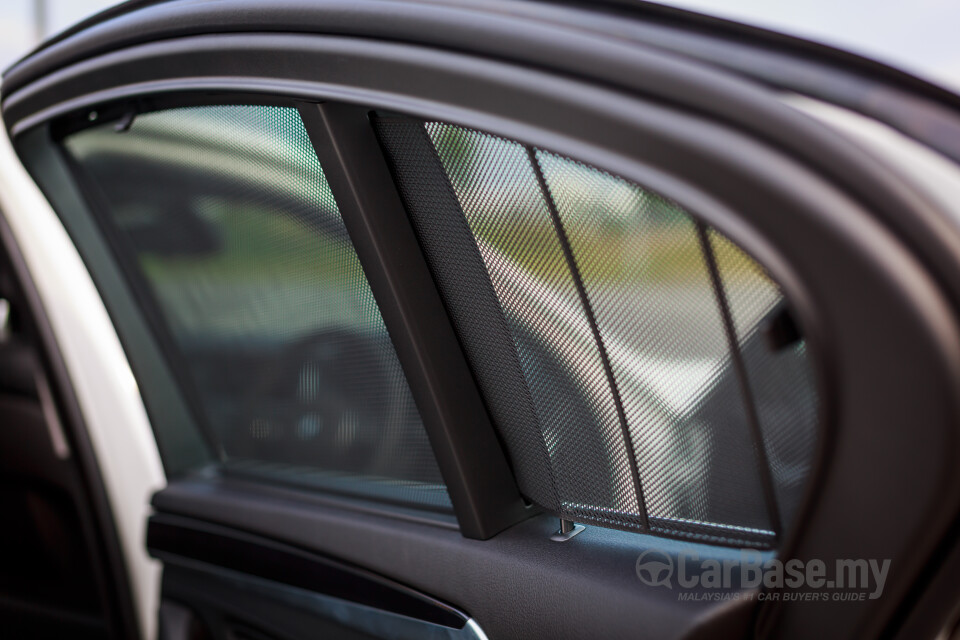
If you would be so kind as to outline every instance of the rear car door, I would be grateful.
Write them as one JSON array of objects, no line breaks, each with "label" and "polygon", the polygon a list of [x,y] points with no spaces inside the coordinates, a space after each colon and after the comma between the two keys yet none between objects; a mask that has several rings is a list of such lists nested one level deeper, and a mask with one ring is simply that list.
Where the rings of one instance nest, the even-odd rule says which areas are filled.
[{"label": "rear car door", "polygon": [[[941,630],[958,595],[939,581],[949,570],[960,497],[956,450],[960,341],[957,322],[960,236],[950,210],[908,175],[783,93],[787,89],[879,119],[926,143],[930,130],[956,132],[956,99],[896,73],[675,11],[535,3],[203,3],[176,0],[123,6],[43,47],[4,75],[3,116],[17,153],[58,214],[98,288],[137,379],[169,483],[154,496],[146,540],[128,540],[164,563],[159,633],[166,638],[298,638],[877,637]],[[772,574],[788,560],[805,571],[795,582]],[[946,134],[935,139],[939,153],[957,158]],[[861,582],[828,572],[853,566]],[[805,85],[812,68],[824,82]]]}]

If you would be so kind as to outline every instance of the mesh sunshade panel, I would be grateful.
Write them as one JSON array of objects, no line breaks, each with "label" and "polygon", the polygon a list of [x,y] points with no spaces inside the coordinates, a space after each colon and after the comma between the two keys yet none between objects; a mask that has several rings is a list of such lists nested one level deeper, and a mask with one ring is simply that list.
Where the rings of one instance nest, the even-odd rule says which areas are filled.
[{"label": "mesh sunshade panel", "polygon": [[802,340],[779,347],[771,347],[761,334],[762,327],[754,318],[769,318],[784,310],[784,301],[779,289],[762,267],[721,234],[712,231],[710,239],[725,286],[740,347],[757,410],[778,503],[784,527],[789,527],[800,504],[805,482],[810,472],[812,453],[816,444],[816,426],[818,402],[814,379],[806,355],[806,347]]},{"label": "mesh sunshade panel", "polygon": [[[437,145],[479,254],[485,267],[509,332],[540,429],[539,433],[518,420],[505,436],[518,445],[514,467],[522,469],[545,450],[557,510],[583,518],[583,511],[590,510],[593,521],[640,524],[638,497],[622,433],[617,424],[617,408],[604,368],[548,210],[523,146],[494,138],[428,124],[427,131]],[[469,145],[474,163],[458,162],[463,145]]]},{"label": "mesh sunshade panel", "polygon": [[[781,509],[794,509],[812,455],[815,408],[810,383],[802,342],[785,354],[769,350],[758,329],[783,300],[780,291],[751,259],[711,229],[703,232],[685,211],[641,187],[562,157],[496,137],[440,123],[423,123],[401,118],[378,118],[374,124],[392,161],[400,189],[496,423],[507,446],[526,497],[570,520],[649,531],[730,543],[772,544],[775,517],[762,489],[772,479]],[[735,338],[753,385],[768,385],[754,392],[765,438],[752,436],[743,379],[736,375],[730,341],[719,301],[728,291]],[[512,353],[491,352],[491,327],[509,335]],[[711,247],[722,283],[718,290],[711,277],[703,242]],[[792,400],[779,401],[782,389],[792,389]]]},{"label": "mesh sunshade panel", "polygon": [[261,106],[216,106],[173,109],[139,115],[127,133],[117,134],[110,125],[92,127],[67,137],[64,144],[102,209],[105,226],[133,286],[144,290],[145,312],[159,315],[182,371],[181,385],[197,398],[216,445],[223,450],[228,468],[328,490],[449,509],[449,499],[400,365],[313,148],[296,109]]},{"label": "mesh sunshade panel", "polygon": [[743,399],[730,366],[730,347],[697,230],[690,217],[668,202],[636,186],[558,156],[538,151],[536,155],[569,241],[596,317],[604,348],[609,354],[634,448],[651,526],[669,528],[716,522],[756,532],[769,531],[772,526],[763,500],[761,471],[755,458]]}]

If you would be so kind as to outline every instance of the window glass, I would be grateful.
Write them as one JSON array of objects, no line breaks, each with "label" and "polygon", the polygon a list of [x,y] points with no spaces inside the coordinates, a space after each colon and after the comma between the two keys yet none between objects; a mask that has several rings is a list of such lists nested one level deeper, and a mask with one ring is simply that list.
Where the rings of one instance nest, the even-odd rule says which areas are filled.
[{"label": "window glass", "polygon": [[111,123],[73,133],[63,141],[145,313],[150,316],[186,396],[192,398],[210,439],[230,471],[447,510],[450,504],[406,380],[311,143],[295,108],[264,106],[202,106],[139,114],[127,132],[117,132]]},{"label": "window glass", "polygon": [[[529,499],[572,521],[718,542],[770,546],[796,510],[810,468],[815,442],[817,401],[803,339],[779,287],[760,265],[729,240],[665,198],[641,186],[557,154],[445,123],[382,115],[374,121],[409,212],[514,466],[522,490]],[[502,334],[511,347],[507,353],[490,337]]]},{"label": "window glass", "polygon": [[710,237],[727,296],[750,387],[756,407],[764,444],[784,527],[790,525],[801,501],[816,442],[817,400],[815,382],[807,358],[806,345],[793,326],[780,290],[759,265],[735,245],[719,233],[711,232]]},{"label": "window glass", "polygon": [[[762,493],[763,472],[754,458],[747,409],[731,365],[730,345],[698,230],[693,220],[675,205],[639,187],[553,154],[538,151],[536,157],[573,252],[613,373],[636,456],[642,490],[652,528],[685,528],[689,524],[719,523],[751,532],[773,531]],[[744,286],[732,271],[723,283],[725,289]],[[747,326],[754,326],[762,317],[739,309]]]}]

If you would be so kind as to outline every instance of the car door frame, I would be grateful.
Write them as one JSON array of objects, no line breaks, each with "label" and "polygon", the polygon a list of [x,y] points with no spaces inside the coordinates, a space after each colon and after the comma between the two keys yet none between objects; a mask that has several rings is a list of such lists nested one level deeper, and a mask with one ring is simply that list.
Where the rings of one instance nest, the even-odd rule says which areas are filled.
[{"label": "car door frame", "polygon": [[[781,553],[806,559],[854,552],[889,553],[894,567],[886,600],[819,614],[800,607],[767,607],[762,625],[797,623],[795,633],[826,623],[870,636],[888,631],[902,600],[935,557],[960,505],[960,479],[945,455],[954,439],[958,408],[954,392],[960,352],[956,323],[959,236],[942,212],[907,182],[860,150],[782,104],[772,90],[701,64],[525,14],[509,16],[458,5],[400,4],[391,24],[376,16],[383,3],[361,2],[349,11],[335,3],[318,7],[289,1],[258,14],[257,33],[196,34],[195,24],[232,24],[247,3],[225,3],[222,7],[173,2],[122,16],[59,43],[11,71],[14,90],[4,96],[4,113],[11,135],[25,156],[31,129],[35,135],[53,118],[147,95],[262,93],[304,102],[334,101],[454,122],[565,154],[640,183],[668,196],[739,243],[772,272],[795,306],[816,363],[822,404],[821,448],[801,522],[783,541]],[[875,464],[900,470],[883,488],[887,495],[937,496],[938,510],[929,502],[906,505],[894,522],[875,504],[851,514],[833,487],[862,487]],[[431,588],[429,575],[410,580],[408,567],[332,545],[323,551],[366,564],[455,602],[457,587]],[[196,516],[203,511],[197,479],[156,496],[158,510]],[[437,453],[449,485],[469,496],[480,496],[477,477],[451,475],[450,468],[464,468],[466,451],[454,447]],[[538,516],[496,537],[497,526],[479,532],[491,549],[511,534],[545,525]],[[885,372],[890,361],[915,374],[916,389],[898,388]],[[270,32],[295,18],[301,24],[324,24],[326,33],[282,34]],[[212,510],[210,517],[266,533],[247,514]],[[907,417],[923,425],[909,440],[894,433]],[[224,478],[219,486],[246,509],[256,509]],[[329,543],[308,539],[307,528],[284,536],[319,548]],[[662,602],[651,596],[645,615],[655,615]],[[692,618],[698,625],[718,612],[704,610]],[[891,435],[880,447],[872,437],[877,431]],[[502,505],[487,512],[492,521],[502,517]],[[572,629],[571,620],[564,617],[553,629]],[[634,554],[657,539],[639,539]],[[890,310],[880,320],[872,309]]]}]

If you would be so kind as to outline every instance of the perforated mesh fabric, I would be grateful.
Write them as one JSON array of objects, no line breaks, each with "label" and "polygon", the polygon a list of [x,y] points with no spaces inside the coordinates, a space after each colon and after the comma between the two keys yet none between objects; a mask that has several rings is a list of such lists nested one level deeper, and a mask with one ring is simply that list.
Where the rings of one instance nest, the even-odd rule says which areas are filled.
[{"label": "perforated mesh fabric", "polygon": [[726,289],[740,346],[757,409],[780,512],[785,527],[790,525],[802,499],[805,481],[811,472],[812,453],[816,444],[816,427],[818,400],[814,381],[803,341],[778,346],[769,344],[763,335],[764,323],[757,318],[772,318],[785,309],[781,291],[761,266],[721,234],[712,231],[711,240],[721,275],[727,285]]},{"label": "perforated mesh fabric", "polygon": [[630,183],[553,154],[536,153],[554,199],[595,313],[603,343],[610,356],[637,457],[648,514],[659,526],[720,523],[748,530],[768,531],[772,528],[761,493],[762,479],[753,451],[743,399],[730,368],[730,351],[723,321],[695,225],[688,215],[669,202]]},{"label": "perforated mesh fabric", "polygon": [[[465,142],[443,125],[428,123],[427,129],[439,152],[483,260],[510,331],[539,422],[558,493],[560,511],[580,519],[630,521],[639,519],[638,497],[612,391],[604,367],[548,209],[548,204],[539,188],[525,149],[519,144],[490,136],[466,132],[475,162],[464,162],[458,146]],[[574,367],[564,367],[564,362],[575,362]]]},{"label": "perforated mesh fabric", "polygon": [[111,125],[96,126],[71,135],[64,144],[102,210],[104,225],[133,287],[181,378],[184,393],[195,399],[215,445],[221,449],[227,469],[325,489],[448,510],[449,500],[406,380],[311,143],[295,109],[263,106],[216,106],[173,109],[139,115],[126,133],[117,134]]},{"label": "perforated mesh fabric", "polygon": [[[398,185],[526,496],[565,519],[719,542],[762,546],[773,544],[778,516],[795,510],[813,451],[816,403],[802,341],[777,352],[761,336],[767,317],[785,308],[779,290],[755,262],[713,230],[703,230],[682,208],[636,185],[560,156],[497,137],[441,123],[392,117],[375,119],[375,126],[392,163]],[[489,326],[500,336],[506,326],[514,352],[492,351]],[[738,376],[734,356],[741,356],[747,376]],[[764,487],[772,487],[778,504],[765,500]],[[709,257],[715,259],[719,285],[712,279]],[[759,435],[751,429],[751,415],[759,416]],[[726,324],[721,299],[730,307],[730,325]],[[460,265],[465,254],[472,260],[468,273]],[[510,384],[496,384],[500,370]]]}]

